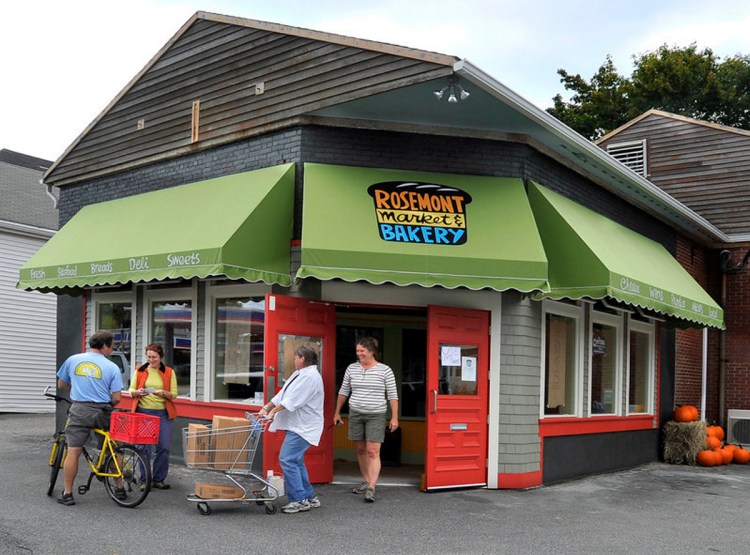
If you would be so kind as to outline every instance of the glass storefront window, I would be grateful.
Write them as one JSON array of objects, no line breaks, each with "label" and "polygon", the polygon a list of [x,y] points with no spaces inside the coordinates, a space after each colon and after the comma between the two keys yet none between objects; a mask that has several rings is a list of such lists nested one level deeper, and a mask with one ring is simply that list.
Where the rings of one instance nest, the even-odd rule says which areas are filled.
[{"label": "glass storefront window", "polygon": [[278,388],[283,387],[286,382],[296,369],[294,365],[294,355],[297,348],[305,346],[314,350],[318,355],[319,362],[318,367],[320,371],[320,363],[323,359],[323,342],[322,338],[306,336],[288,335],[280,335],[278,341],[278,362],[279,366],[278,373]]},{"label": "glass storefront window", "polygon": [[614,414],[617,410],[617,400],[622,397],[617,392],[618,375],[619,371],[618,327],[598,323],[594,323],[592,327],[591,380],[590,388],[591,402],[590,410],[592,415],[601,414]]},{"label": "glass storefront window", "polygon": [[131,344],[132,326],[132,306],[130,302],[100,302],[96,304],[97,309],[96,320],[97,330],[107,330],[113,333],[115,338],[113,346],[114,350],[108,358],[114,362],[120,369],[122,373],[123,389],[128,389],[132,372],[132,348]]},{"label": "glass storefront window", "polygon": [[192,302],[188,300],[178,300],[174,301],[154,301],[151,306],[151,337],[146,343],[155,342],[159,343],[164,347],[165,354],[163,362],[174,369],[177,376],[179,395],[184,396],[190,395],[192,375],[191,366],[192,334]]},{"label": "glass storefront window", "polygon": [[550,303],[545,311],[544,391],[543,410],[543,415],[575,415],[577,411],[580,364],[579,333],[580,309],[574,306],[560,305],[559,309],[548,308],[554,306]]},{"label": "glass storefront window", "polygon": [[629,366],[628,389],[628,413],[645,413],[650,411],[650,396],[652,377],[652,359],[653,361],[651,334],[645,331],[631,329],[629,341]]},{"label": "glass storefront window", "polygon": [[214,313],[214,380],[213,399],[219,401],[241,401],[261,405],[263,401],[264,365],[264,333],[265,301],[263,297],[216,298]]}]

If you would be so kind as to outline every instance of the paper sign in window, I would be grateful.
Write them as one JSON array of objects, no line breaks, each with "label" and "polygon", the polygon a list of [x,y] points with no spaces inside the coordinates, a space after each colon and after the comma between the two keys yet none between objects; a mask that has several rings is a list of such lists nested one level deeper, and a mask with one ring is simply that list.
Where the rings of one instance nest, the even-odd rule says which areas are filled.
[{"label": "paper sign in window", "polygon": [[476,382],[477,378],[476,365],[477,367],[477,361],[476,357],[471,357],[465,356],[461,358],[461,362],[462,372],[461,377],[462,381],[467,382]]},{"label": "paper sign in window", "polygon": [[547,380],[548,397],[547,398],[547,407],[552,408],[565,405],[566,401],[565,390],[566,381],[567,345],[567,322],[559,320],[551,320],[550,325],[549,351],[547,358],[548,369]]},{"label": "paper sign in window", "polygon": [[461,366],[461,348],[458,346],[451,346],[441,345],[441,366]]}]

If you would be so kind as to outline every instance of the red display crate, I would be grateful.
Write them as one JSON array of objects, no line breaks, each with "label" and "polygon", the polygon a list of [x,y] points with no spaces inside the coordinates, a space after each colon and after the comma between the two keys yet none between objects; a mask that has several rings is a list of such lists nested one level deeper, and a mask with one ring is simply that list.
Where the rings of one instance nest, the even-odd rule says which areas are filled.
[{"label": "red display crate", "polygon": [[113,412],[111,415],[109,434],[111,439],[122,442],[136,444],[158,444],[160,420],[158,416],[149,415],[140,413],[128,412]]}]

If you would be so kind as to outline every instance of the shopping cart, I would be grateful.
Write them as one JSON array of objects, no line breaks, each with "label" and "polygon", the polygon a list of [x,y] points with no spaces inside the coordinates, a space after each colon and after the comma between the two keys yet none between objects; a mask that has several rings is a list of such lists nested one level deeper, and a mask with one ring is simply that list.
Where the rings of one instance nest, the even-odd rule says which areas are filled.
[{"label": "shopping cart", "polygon": [[[197,509],[203,515],[209,515],[212,511],[208,503],[254,503],[265,506],[266,514],[274,514],[277,509],[273,502],[279,495],[279,491],[272,483],[253,473],[252,466],[261,436],[272,420],[247,413],[248,425],[221,427],[217,424],[212,425],[192,424],[183,429],[183,451],[186,465],[191,468],[222,472],[234,485],[197,483],[195,493],[187,495],[187,501],[197,503]],[[242,484],[239,478],[249,483]]]}]

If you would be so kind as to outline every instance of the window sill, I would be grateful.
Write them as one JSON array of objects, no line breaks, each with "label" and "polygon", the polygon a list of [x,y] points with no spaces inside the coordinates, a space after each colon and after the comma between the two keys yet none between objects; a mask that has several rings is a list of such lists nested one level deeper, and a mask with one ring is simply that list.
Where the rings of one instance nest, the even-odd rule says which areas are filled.
[{"label": "window sill", "polygon": [[539,419],[539,429],[540,437],[547,437],[631,431],[655,429],[659,426],[656,415],[640,415],[622,416],[604,415],[584,418],[576,417],[548,417]]}]

